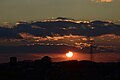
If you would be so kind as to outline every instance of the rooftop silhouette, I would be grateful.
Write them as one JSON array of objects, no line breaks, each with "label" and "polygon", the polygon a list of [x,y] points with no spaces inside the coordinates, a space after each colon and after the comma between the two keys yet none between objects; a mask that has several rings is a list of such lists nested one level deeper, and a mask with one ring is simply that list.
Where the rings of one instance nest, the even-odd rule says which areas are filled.
[{"label": "rooftop silhouette", "polygon": [[[52,62],[50,57],[48,56],[44,56],[42,59],[33,61],[17,61],[17,58],[15,57],[10,57],[10,63],[12,64],[6,63],[0,64],[0,79],[11,80],[29,80],[119,80],[120,78],[120,73],[119,75],[120,69],[120,62],[114,63],[98,63],[91,61],[85,61],[87,60],[81,61],[74,60],[59,62]],[[15,64],[17,65],[14,65]]]}]

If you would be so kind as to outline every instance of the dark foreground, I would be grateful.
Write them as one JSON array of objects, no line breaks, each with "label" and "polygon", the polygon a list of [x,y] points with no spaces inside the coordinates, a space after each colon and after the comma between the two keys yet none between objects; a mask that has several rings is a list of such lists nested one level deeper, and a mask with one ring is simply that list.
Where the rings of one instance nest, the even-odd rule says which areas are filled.
[{"label": "dark foreground", "polygon": [[17,62],[15,58],[11,59],[12,60],[8,63],[0,64],[0,80],[120,80],[120,62],[114,63],[97,63],[90,61],[79,61],[73,60],[73,61],[55,62],[51,62],[51,57],[50,59],[47,55],[40,60],[32,61],[25,61]]}]

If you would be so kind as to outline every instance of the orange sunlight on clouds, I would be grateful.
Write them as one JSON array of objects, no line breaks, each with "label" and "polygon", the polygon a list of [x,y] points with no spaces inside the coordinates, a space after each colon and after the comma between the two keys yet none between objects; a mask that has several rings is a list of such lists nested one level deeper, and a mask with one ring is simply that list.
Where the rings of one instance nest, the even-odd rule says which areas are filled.
[{"label": "orange sunlight on clouds", "polygon": [[109,3],[113,1],[114,0],[92,0],[90,1],[98,2]]}]

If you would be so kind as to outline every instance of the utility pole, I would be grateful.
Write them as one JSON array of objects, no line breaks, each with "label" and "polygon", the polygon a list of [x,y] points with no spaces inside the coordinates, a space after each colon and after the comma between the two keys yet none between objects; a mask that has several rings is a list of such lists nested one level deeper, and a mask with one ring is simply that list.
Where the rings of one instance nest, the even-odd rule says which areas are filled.
[{"label": "utility pole", "polygon": [[90,45],[90,60],[93,61],[93,45]]},{"label": "utility pole", "polygon": [[90,60],[93,61],[93,52],[94,54],[93,50],[95,50],[97,46],[95,44],[91,44],[90,47]]}]

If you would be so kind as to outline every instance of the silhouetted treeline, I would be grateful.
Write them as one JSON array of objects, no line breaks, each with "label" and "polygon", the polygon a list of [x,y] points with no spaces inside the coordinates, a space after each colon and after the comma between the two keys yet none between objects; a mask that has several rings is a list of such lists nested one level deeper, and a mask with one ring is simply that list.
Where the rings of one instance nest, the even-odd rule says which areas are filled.
[{"label": "silhouetted treeline", "polygon": [[9,63],[0,64],[0,80],[32,80],[120,80],[120,62],[102,63],[98,63],[90,61],[78,61],[74,60],[70,61],[56,62],[52,62],[50,57],[46,56],[41,59],[42,60],[29,61],[25,61],[17,62],[16,58],[12,56]]}]

